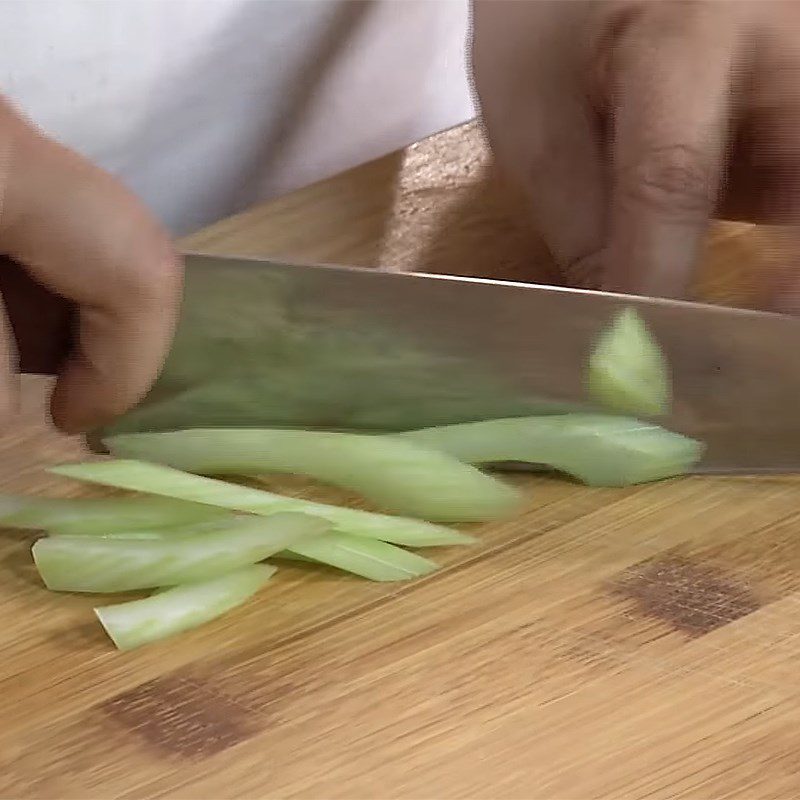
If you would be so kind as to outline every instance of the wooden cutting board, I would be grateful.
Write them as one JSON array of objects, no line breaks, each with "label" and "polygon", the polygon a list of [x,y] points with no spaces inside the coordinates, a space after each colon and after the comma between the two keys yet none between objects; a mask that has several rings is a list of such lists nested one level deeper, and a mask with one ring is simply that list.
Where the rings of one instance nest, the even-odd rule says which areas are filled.
[{"label": "wooden cutting board", "polygon": [[[528,500],[518,518],[479,528],[480,546],[437,552],[443,570],[413,584],[380,585],[301,567],[288,567],[254,602],[194,633],[128,654],[116,654],[91,615],[92,599],[46,594],[31,569],[28,540],[8,531],[0,533],[0,798],[348,798],[586,800],[597,798],[798,798],[800,794],[800,702],[796,685],[800,644],[800,482],[786,478],[695,478],[634,489],[596,490],[549,478],[516,477]],[[196,250],[548,280],[557,278],[541,244],[512,219],[474,127],[467,126],[211,227],[185,240]],[[90,491],[44,475],[45,466],[82,454],[79,441],[57,436],[43,424],[42,384],[26,382],[22,418],[2,437],[2,490],[64,494]],[[773,256],[768,232],[728,225],[710,236],[699,291],[707,298],[746,305],[759,302],[758,273]],[[306,495],[336,500],[336,493],[306,487]]]}]

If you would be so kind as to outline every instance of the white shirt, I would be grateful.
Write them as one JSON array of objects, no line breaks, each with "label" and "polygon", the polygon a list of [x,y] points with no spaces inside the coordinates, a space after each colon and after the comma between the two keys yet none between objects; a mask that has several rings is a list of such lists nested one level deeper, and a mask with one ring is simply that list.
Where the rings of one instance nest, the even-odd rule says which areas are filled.
[{"label": "white shirt", "polygon": [[464,56],[468,13],[465,0],[115,0],[0,0],[2,90],[47,132],[122,178],[176,234],[184,233],[264,199],[363,162],[471,117],[474,113],[467,82]]}]

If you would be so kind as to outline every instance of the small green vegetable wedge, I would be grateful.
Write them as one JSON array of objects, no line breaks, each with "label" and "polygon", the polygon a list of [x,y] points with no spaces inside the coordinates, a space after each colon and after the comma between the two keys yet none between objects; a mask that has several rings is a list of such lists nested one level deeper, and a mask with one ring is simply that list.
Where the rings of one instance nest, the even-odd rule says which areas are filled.
[{"label": "small green vegetable wedge", "polygon": [[378,514],[283,496],[265,491],[183,472],[165,466],[130,460],[112,460],[65,465],[54,468],[50,472],[78,480],[191,501],[259,515],[270,515],[279,512],[296,512],[317,516],[329,521],[337,531],[414,547],[466,544],[475,541],[472,537],[446,527],[415,519]]},{"label": "small green vegetable wedge", "polygon": [[591,398],[612,411],[638,416],[653,417],[668,414],[671,398],[669,368],[664,354],[647,326],[635,309],[629,307],[622,310],[615,318],[609,328],[602,332],[589,359],[587,374],[587,388]]},{"label": "small green vegetable wedge", "polygon": [[202,475],[261,475],[267,473],[286,473],[308,476],[339,487],[355,491],[388,511],[434,521],[450,522],[491,520],[505,516],[517,506],[520,497],[513,488],[441,452],[391,437],[299,430],[267,429],[196,429],[162,433],[127,434],[108,438],[105,443],[114,456],[155,462]]},{"label": "small green vegetable wedge", "polygon": [[686,473],[702,456],[704,447],[700,442],[666,430],[656,425],[629,418],[586,414],[570,414],[558,416],[501,419],[432,428],[409,432],[401,435],[426,446],[435,447],[469,463],[525,462],[544,465],[568,474],[589,485],[600,486],[623,486],[654,481]]},{"label": "small green vegetable wedge", "polygon": [[249,517],[224,526],[216,531],[191,537],[165,538],[156,540],[57,536],[40,539],[33,545],[32,552],[37,568],[48,589],[58,591],[107,593],[168,586],[204,580],[262,560],[305,539],[319,537],[330,525],[321,519],[298,514],[277,514],[269,518]]},{"label": "small green vegetable wedge", "polygon": [[118,649],[129,650],[189,630],[218,617],[245,602],[267,583],[277,569],[271,566],[258,564],[247,567],[204,581],[184,585],[158,592],[145,599],[94,608],[95,613],[106,631]]}]

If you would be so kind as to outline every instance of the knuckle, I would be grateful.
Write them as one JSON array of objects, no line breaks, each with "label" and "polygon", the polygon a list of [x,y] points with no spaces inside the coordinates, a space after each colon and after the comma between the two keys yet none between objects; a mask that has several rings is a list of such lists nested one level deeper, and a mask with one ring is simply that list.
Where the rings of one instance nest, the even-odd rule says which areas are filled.
[{"label": "knuckle", "polygon": [[571,259],[561,267],[562,274],[568,285],[577,288],[592,290],[600,289],[603,281],[605,253],[601,251]]},{"label": "knuckle", "polygon": [[627,202],[645,206],[651,210],[666,216],[680,219],[707,212],[714,199],[712,171],[706,160],[697,150],[683,145],[652,150],[634,164],[619,171],[616,182],[621,197]]},{"label": "knuckle", "polygon": [[119,392],[114,394],[108,393],[102,398],[96,398],[93,402],[85,400],[80,410],[81,415],[86,421],[83,425],[84,431],[118,418],[128,411],[135,403],[138,398]]},{"label": "knuckle", "polygon": [[183,272],[182,258],[170,247],[161,242],[141,251],[130,267],[123,269],[118,277],[118,290],[127,303],[140,309],[158,309],[170,307],[176,303],[180,295]]}]

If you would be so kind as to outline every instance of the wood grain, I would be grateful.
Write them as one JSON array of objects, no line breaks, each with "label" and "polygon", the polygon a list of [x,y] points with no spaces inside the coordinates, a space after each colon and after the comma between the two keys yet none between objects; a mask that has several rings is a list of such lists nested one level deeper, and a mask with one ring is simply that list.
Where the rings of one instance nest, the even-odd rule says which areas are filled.
[{"label": "wood grain", "polygon": [[[589,489],[544,477],[517,477],[529,501],[517,519],[478,528],[479,546],[436,552],[443,570],[413,584],[379,585],[297,565],[285,568],[257,599],[226,618],[175,640],[127,654],[116,654],[93,619],[91,598],[47,594],[30,568],[29,537],[7,530],[0,535],[0,648],[0,798],[448,798],[580,800],[636,798],[795,798],[800,796],[800,713],[796,675],[800,646],[800,486],[795,479],[696,478],[633,489]],[[492,170],[475,127],[466,126],[211,227],[185,240],[187,249],[549,281],[560,279],[542,244],[529,232]],[[91,491],[45,475],[45,466],[81,455],[81,442],[56,435],[43,423],[43,384],[26,381],[22,417],[3,437],[0,476],[3,490],[63,494]],[[720,225],[709,237],[697,292],[712,301],[759,305],[764,273],[779,258],[770,231]],[[334,501],[341,496],[315,487],[312,495]]]}]

